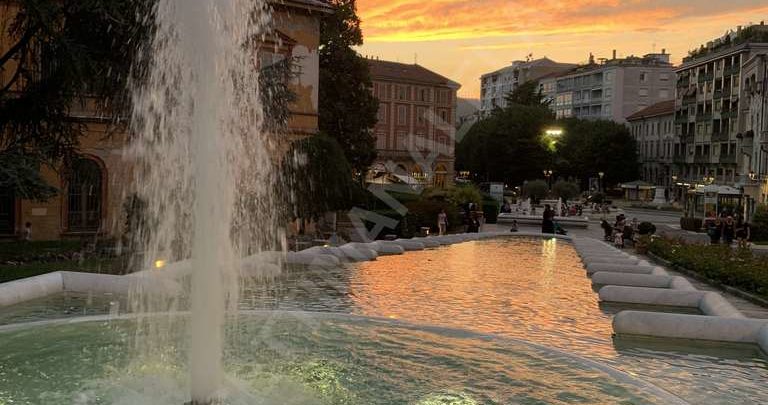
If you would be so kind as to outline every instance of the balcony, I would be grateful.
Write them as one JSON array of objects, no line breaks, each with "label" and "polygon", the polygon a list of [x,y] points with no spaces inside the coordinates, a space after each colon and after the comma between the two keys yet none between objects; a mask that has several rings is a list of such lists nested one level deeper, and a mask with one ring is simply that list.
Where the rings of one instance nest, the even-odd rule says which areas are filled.
[{"label": "balcony", "polygon": [[711,121],[712,119],[712,114],[711,112],[709,113],[696,114],[696,121],[698,122]]},{"label": "balcony", "polygon": [[691,95],[683,97],[682,103],[684,106],[692,104],[694,104],[697,102],[697,98],[695,94],[693,95]]},{"label": "balcony", "polygon": [[729,119],[738,118],[738,110],[736,109],[732,109],[730,110],[725,110],[721,112],[721,118],[724,119]]},{"label": "balcony", "polygon": [[717,142],[728,141],[729,139],[729,134],[726,132],[716,132],[711,135],[711,141],[713,142]]},{"label": "balcony", "polygon": [[682,137],[681,138],[683,143],[688,144],[693,144],[694,142],[694,135],[687,135]]},{"label": "balcony", "polygon": [[724,69],[724,76],[733,76],[731,75],[739,74],[740,69],[738,65],[732,65],[730,66],[726,66]]},{"label": "balcony", "polygon": [[713,95],[713,99],[721,99],[723,96],[723,91],[722,89],[719,89],[715,90]]},{"label": "balcony", "polygon": [[701,164],[706,164],[710,163],[711,157],[707,155],[696,155],[694,158],[694,163]]},{"label": "balcony", "polygon": [[737,155],[735,154],[732,154],[728,155],[720,155],[719,162],[722,164],[736,164],[737,162]]},{"label": "balcony", "polygon": [[707,73],[703,74],[700,74],[698,77],[698,83],[703,83],[707,81],[710,81],[714,79],[714,74],[712,73]]},{"label": "balcony", "polygon": [[677,81],[677,87],[680,88],[689,87],[690,83],[690,77],[684,77],[686,78],[681,78],[681,79]]},{"label": "balcony", "polygon": [[687,115],[683,115],[685,116],[676,116],[675,121],[676,124],[685,124],[689,122],[689,116]]}]

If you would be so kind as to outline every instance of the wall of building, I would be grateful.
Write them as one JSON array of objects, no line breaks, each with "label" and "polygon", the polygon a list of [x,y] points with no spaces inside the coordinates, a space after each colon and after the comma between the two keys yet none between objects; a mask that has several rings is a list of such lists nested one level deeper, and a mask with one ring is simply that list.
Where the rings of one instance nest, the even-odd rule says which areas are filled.
[{"label": "wall of building", "polygon": [[[374,87],[374,94],[380,101],[379,120],[374,130],[377,141],[376,145],[378,154],[377,164],[385,166],[391,162],[403,174],[410,176],[424,174],[431,172],[440,174],[439,185],[447,185],[452,183],[455,157],[455,132],[457,89],[449,86],[424,83],[400,82],[373,77]],[[413,157],[412,150],[421,150],[426,152],[426,158],[419,162]],[[423,179],[428,182],[435,179]],[[434,158],[429,157],[434,152]]]}]

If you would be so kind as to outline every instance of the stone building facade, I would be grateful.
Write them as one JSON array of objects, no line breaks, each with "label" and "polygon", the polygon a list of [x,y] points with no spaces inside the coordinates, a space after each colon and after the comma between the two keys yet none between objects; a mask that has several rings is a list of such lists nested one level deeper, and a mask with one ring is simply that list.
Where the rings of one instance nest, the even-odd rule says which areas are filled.
[{"label": "stone building facade", "polygon": [[[55,240],[69,238],[115,237],[122,233],[125,220],[125,186],[130,184],[131,174],[130,163],[123,158],[126,136],[125,127],[116,126],[110,121],[103,120],[90,108],[72,108],[71,115],[74,121],[84,126],[86,134],[80,139],[79,157],[67,167],[43,170],[44,179],[59,189],[58,195],[46,201],[32,201],[19,198],[11,191],[0,189],[0,238],[17,238],[27,222],[31,223],[34,240]],[[297,99],[290,107],[291,113],[287,130],[282,136],[286,143],[316,133],[318,124],[318,101],[320,17],[331,10],[324,1],[317,0],[275,0],[273,18],[275,32],[265,38],[259,49],[259,64],[272,63],[286,57],[296,57],[299,74],[291,85]],[[0,43],[0,55],[5,51],[14,38],[8,38],[8,25],[15,15],[16,9],[13,1],[1,1],[0,6],[0,20],[2,24]]]},{"label": "stone building facade", "polygon": [[672,186],[672,167],[673,147],[675,143],[675,127],[674,122],[675,104],[674,100],[667,100],[650,106],[631,115],[627,119],[631,134],[637,144],[637,151],[641,166],[641,180],[655,186],[663,186],[670,190]]},{"label": "stone building facade", "polygon": [[377,122],[374,131],[378,156],[368,176],[368,181],[375,182],[383,176],[394,176],[400,180],[415,186],[427,186],[444,187],[452,183],[454,175],[457,94],[460,84],[418,65],[368,59],[374,94],[380,102]]},{"label": "stone building facade", "polygon": [[740,188],[745,182],[754,162],[760,159],[753,159],[754,136],[747,134],[748,117],[751,110],[749,99],[744,83],[745,78],[744,71],[746,63],[757,55],[768,53],[768,40],[755,41],[761,32],[768,33],[768,26],[757,25],[744,30],[740,28],[708,43],[683,60],[682,65],[677,69],[676,104],[676,131],[679,144],[675,148],[675,160],[678,177],[690,183],[697,183],[703,178],[713,178],[716,184]]}]

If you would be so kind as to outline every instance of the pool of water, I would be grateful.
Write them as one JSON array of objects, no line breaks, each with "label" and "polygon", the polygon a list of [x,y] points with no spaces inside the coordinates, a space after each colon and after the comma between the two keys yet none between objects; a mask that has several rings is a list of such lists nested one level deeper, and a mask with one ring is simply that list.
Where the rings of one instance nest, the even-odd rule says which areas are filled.
[{"label": "pool of water", "polygon": [[[510,239],[473,242],[395,256],[381,257],[376,261],[328,269],[292,269],[276,280],[250,289],[242,298],[242,310],[280,310],[273,313],[307,314],[303,323],[321,331],[328,327],[328,320],[316,321],[314,314],[347,314],[362,317],[380,317],[411,325],[459,329],[471,334],[494,335],[497,346],[509,345],[510,354],[520,349],[520,341],[555,349],[555,353],[571,353],[658,387],[693,404],[768,403],[768,362],[752,347],[693,346],[689,344],[617,341],[612,338],[611,318],[617,308],[600,308],[598,299],[572,246],[561,241],[549,240]],[[465,393],[479,403],[667,403],[634,386],[634,391],[618,383],[625,396],[595,397],[589,395],[605,392],[596,381],[614,381],[613,377],[584,377],[578,372],[559,370],[563,378],[595,384],[590,388],[577,384],[573,390],[555,388],[540,398],[527,399],[518,391],[504,391],[504,384],[515,385],[518,374],[500,383],[488,374],[489,383],[454,384],[449,388],[429,384],[443,380],[443,371],[427,367],[423,373],[407,377],[426,385],[431,393]],[[378,324],[373,335],[363,329],[355,332],[383,347],[385,355],[375,357],[384,364],[365,363],[387,375],[393,365],[429,363],[455,352],[458,359],[453,364],[463,364],[453,372],[461,374],[465,363],[473,364],[472,373],[495,373],[498,365],[482,346],[488,341],[472,338],[464,341],[466,345],[478,347],[478,352],[467,352],[437,334],[416,328],[422,338],[403,352],[406,360],[385,351],[386,347],[402,329],[397,324]],[[26,320],[67,317],[114,311],[116,306],[124,308],[115,297],[90,297],[66,295],[0,310],[0,324]],[[372,401],[376,394],[366,397],[369,402],[354,399],[349,403],[415,403],[419,395],[409,385],[390,376],[391,389],[404,394],[391,402]],[[521,380],[533,387],[547,383],[553,376],[530,366],[530,378]],[[562,359],[556,355],[557,361],[551,363],[535,360],[531,363],[548,369]],[[375,348],[355,355],[361,359],[376,353]],[[587,369],[595,373],[594,367],[580,363],[578,370]],[[435,346],[446,347],[446,351],[434,352]],[[425,349],[416,355],[409,354],[420,348]],[[321,361],[324,355],[306,361]],[[518,369],[518,360],[509,360]],[[359,386],[351,391],[366,391]],[[348,344],[341,338],[337,345]],[[324,332],[316,333],[325,340]]]}]

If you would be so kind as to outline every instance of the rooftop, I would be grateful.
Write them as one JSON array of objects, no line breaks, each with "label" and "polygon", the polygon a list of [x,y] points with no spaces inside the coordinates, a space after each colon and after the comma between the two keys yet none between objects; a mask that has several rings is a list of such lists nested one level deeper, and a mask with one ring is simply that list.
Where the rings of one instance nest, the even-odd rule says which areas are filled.
[{"label": "rooftop", "polygon": [[752,43],[768,43],[768,25],[761,23],[748,26],[743,29],[740,25],[735,31],[730,30],[723,36],[703,44],[697,49],[690,51],[688,56],[683,59],[684,64],[692,62],[713,55],[733,49],[745,44]]},{"label": "rooftop", "polygon": [[367,59],[370,69],[372,79],[387,79],[395,81],[400,81],[415,82],[427,84],[441,85],[458,88],[461,85],[453,81],[420,65],[378,60],[379,59]]},{"label": "rooftop", "polygon": [[673,99],[656,103],[641,110],[627,117],[627,121],[633,121],[664,115],[670,115],[675,113],[675,100]]},{"label": "rooftop", "polygon": [[571,66],[575,66],[575,64],[557,62],[545,57],[537,59],[522,61],[513,61],[511,65],[505,67],[495,71],[481,75],[481,78],[492,76],[514,71],[520,69],[528,69],[538,67],[553,67],[561,66],[566,67]]}]

